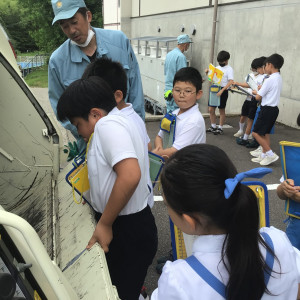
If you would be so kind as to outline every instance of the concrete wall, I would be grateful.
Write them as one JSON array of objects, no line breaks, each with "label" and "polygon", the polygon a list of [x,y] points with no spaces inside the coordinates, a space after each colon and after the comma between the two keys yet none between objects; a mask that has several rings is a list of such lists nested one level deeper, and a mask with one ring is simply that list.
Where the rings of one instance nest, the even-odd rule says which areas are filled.
[{"label": "concrete wall", "polygon": [[[300,49],[300,41],[298,37],[298,17],[300,13],[300,0],[283,0],[238,1],[218,0],[221,4],[218,9],[217,25],[214,56],[213,64],[216,64],[217,53],[221,50],[228,50],[231,55],[230,64],[234,70],[236,80],[241,82],[249,72],[251,62],[255,57],[271,55],[276,52],[282,55],[286,60],[281,72],[283,79],[283,89],[281,95],[279,121],[291,126],[296,126],[296,117],[300,111],[300,91],[297,86],[297,82],[300,72],[297,68],[300,64],[300,58],[298,54]],[[196,27],[196,34],[192,36],[194,42],[193,51],[192,66],[196,67],[204,77],[204,69],[208,66],[211,46],[213,18],[213,6],[208,6],[209,1],[184,1],[185,7],[192,7],[193,2],[196,8],[173,12],[174,0],[165,0],[158,3],[151,1],[153,7],[149,7],[150,1],[142,0],[122,0],[122,6],[130,4],[132,15],[140,15],[140,17],[126,17],[127,23],[123,28],[123,16],[121,16],[122,29],[128,37],[132,38],[146,36],[178,36],[181,32],[181,25],[185,27],[185,33],[191,34],[192,28]],[[230,94],[227,109],[228,113],[239,113],[244,100],[244,96]],[[203,86],[204,94],[200,107],[201,112],[207,112],[208,81]],[[169,12],[161,13],[161,12],[169,8]],[[149,10],[145,11],[146,6]],[[160,32],[157,31],[160,26]]]}]

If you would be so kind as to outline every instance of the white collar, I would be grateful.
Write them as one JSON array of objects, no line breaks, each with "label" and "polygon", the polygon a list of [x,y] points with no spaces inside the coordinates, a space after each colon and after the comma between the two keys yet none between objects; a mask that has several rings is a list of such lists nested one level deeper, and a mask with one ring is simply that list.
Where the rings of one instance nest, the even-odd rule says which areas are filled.
[{"label": "white collar", "polygon": [[198,105],[196,102],[194,106],[193,106],[183,113],[179,115],[178,114],[180,110],[179,108],[173,111],[173,115],[174,113],[177,117],[177,118],[181,120],[186,118],[190,116],[195,110],[199,110]]},{"label": "white collar", "polygon": [[131,103],[125,103],[129,106],[127,106],[120,110],[122,113],[123,114],[127,116],[132,115],[130,114],[134,113],[133,107]]},{"label": "white collar", "polygon": [[193,247],[193,253],[201,252],[205,252],[209,253],[214,252],[221,252],[226,235],[227,234],[221,234],[219,235],[204,235],[198,236],[194,242]]}]

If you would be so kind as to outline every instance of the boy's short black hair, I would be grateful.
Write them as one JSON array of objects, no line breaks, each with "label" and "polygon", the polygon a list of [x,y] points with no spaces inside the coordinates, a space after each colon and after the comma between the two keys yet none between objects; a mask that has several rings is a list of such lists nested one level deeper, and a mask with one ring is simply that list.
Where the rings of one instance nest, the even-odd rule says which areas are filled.
[{"label": "boy's short black hair", "polygon": [[220,64],[220,62],[224,62],[230,59],[230,55],[229,52],[223,50],[219,52],[217,56],[217,60]]},{"label": "boy's short black hair", "polygon": [[300,112],[297,118],[297,125],[300,126]]},{"label": "boy's short black hair", "polygon": [[197,92],[202,89],[202,77],[198,70],[192,67],[185,67],[176,72],[173,82],[173,88],[175,84],[175,83],[179,81],[182,82],[188,82],[195,86]]},{"label": "boy's short black hair", "polygon": [[85,79],[91,76],[97,76],[104,79],[110,86],[113,92],[117,90],[121,90],[123,94],[124,100],[127,93],[127,76],[125,71],[123,67],[119,62],[113,61],[108,58],[99,58],[87,66],[82,76],[82,79]]},{"label": "boy's short black hair", "polygon": [[266,59],[266,57],[262,56],[263,57],[256,58],[252,61],[251,66],[251,68],[256,69],[264,66],[264,63]]},{"label": "boy's short black hair", "polygon": [[103,110],[108,113],[117,105],[112,91],[108,84],[102,79],[95,76],[93,76],[86,79],[79,79],[70,84],[70,85],[63,93],[58,102],[57,109],[57,116],[58,120],[63,121],[68,120],[72,121],[73,118],[77,117],[81,117],[87,120],[91,109],[94,108],[99,108]]},{"label": "boy's short black hair", "polygon": [[266,58],[265,62],[264,62],[265,64],[270,63],[275,67],[273,68],[280,70],[284,63],[284,58],[279,54],[276,53]]}]

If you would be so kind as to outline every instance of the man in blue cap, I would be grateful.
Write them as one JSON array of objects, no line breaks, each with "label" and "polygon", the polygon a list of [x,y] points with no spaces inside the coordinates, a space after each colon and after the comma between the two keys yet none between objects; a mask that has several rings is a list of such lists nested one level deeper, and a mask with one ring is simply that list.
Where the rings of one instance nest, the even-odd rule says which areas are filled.
[{"label": "man in blue cap", "polygon": [[192,42],[188,35],[184,34],[177,37],[177,41],[178,45],[171,51],[167,55],[165,61],[164,69],[165,81],[165,98],[167,102],[167,113],[174,111],[178,107],[175,102],[171,94],[173,86],[173,80],[175,75],[178,70],[182,68],[187,67],[187,59],[183,53],[188,50],[189,47]]},{"label": "man in blue cap", "polygon": [[[113,60],[121,63],[126,71],[128,79],[128,93],[125,101],[131,103],[135,111],[144,119],[145,118],[144,101],[141,78],[138,64],[134,53],[127,37],[120,31],[100,29],[91,27],[92,14],[88,9],[83,0],[51,0],[55,17],[54,18],[52,24],[58,23],[64,33],[68,38],[60,47],[53,52],[50,58],[48,72],[49,99],[55,114],[58,101],[64,90],[74,81],[81,77],[87,65],[98,57],[107,57]],[[69,121],[62,124],[66,129],[70,130],[76,139],[79,152],[83,151],[87,145],[78,134],[76,129]]]}]

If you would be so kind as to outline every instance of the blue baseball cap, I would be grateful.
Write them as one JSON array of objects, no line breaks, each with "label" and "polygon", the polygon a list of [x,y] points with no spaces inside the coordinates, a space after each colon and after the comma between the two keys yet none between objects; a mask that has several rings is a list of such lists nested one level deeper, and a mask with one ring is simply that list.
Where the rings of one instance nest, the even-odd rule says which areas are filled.
[{"label": "blue baseball cap", "polygon": [[73,17],[75,15],[79,8],[84,7],[86,7],[85,2],[82,0],[51,0],[53,11],[55,16],[53,20],[52,25],[57,21],[60,20],[65,19],[69,19]]},{"label": "blue baseball cap", "polygon": [[177,37],[178,44],[191,43],[192,43],[192,42],[188,35],[186,34],[182,35],[181,35]]}]

